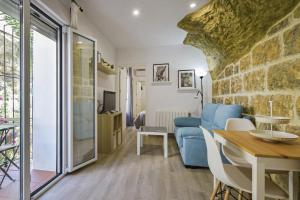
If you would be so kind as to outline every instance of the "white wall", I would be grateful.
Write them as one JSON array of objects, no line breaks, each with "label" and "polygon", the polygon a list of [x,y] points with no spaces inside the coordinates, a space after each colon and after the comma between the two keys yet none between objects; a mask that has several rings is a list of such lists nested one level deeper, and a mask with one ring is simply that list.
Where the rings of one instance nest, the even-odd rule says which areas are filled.
[{"label": "white wall", "polygon": [[[146,99],[147,125],[155,125],[155,110],[182,110],[191,112],[194,115],[199,115],[201,108],[200,98],[195,99],[196,92],[183,92],[177,90],[177,82],[178,70],[183,69],[188,69],[203,68],[207,70],[207,66],[206,59],[203,53],[199,50],[190,46],[179,45],[170,46],[154,47],[142,49],[117,49],[117,65],[124,67],[146,66]],[[170,63],[170,80],[172,83],[168,85],[153,85],[152,82],[153,71],[152,66],[157,63]],[[211,79],[209,75],[207,75],[204,80],[205,98],[205,102],[211,102]],[[197,82],[197,87],[200,87],[200,82],[198,78],[196,78]]]},{"label": "white wall", "polygon": [[[89,11],[85,10],[83,13],[79,11],[78,20],[78,31],[84,34],[91,36],[97,40],[97,49],[101,54],[104,59],[111,64],[116,64],[116,49],[113,45],[101,32],[87,17],[84,13]],[[35,0],[40,4],[45,7],[51,10],[52,14],[60,19],[64,24],[69,25],[70,21],[70,15],[69,17],[70,9],[70,1],[63,1],[63,3],[58,0]],[[104,89],[109,90],[115,91],[115,75],[109,75],[102,73],[98,70],[98,88],[99,88],[98,92],[102,92]]]},{"label": "white wall", "polygon": [[33,156],[33,169],[41,170],[54,171],[56,170],[56,143],[57,139],[56,134],[57,99],[56,92],[57,94],[56,73],[57,75],[56,66],[56,42],[46,37],[35,31],[33,31],[33,96],[32,104],[33,111],[32,115],[33,125],[33,136],[32,140]]}]

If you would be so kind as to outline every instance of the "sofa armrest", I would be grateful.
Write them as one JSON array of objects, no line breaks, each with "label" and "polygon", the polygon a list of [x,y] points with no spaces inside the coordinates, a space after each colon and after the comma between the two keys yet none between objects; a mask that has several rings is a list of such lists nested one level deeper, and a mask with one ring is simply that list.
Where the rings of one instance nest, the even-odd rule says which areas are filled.
[{"label": "sofa armrest", "polygon": [[178,127],[197,127],[201,125],[201,118],[193,117],[178,117],[174,119],[175,126]]}]

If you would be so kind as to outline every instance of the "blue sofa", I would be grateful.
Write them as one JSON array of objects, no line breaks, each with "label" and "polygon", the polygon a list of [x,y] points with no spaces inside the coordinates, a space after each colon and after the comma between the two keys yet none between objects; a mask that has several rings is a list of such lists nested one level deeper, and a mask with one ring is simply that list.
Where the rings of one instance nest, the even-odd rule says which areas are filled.
[{"label": "blue sofa", "polygon": [[[207,158],[207,151],[205,142],[204,137],[202,131],[199,127],[200,125],[210,131],[216,129],[220,130],[224,130],[226,123],[227,119],[232,118],[241,118],[242,108],[240,105],[207,104],[206,104],[204,108],[202,113],[201,118],[193,117],[179,117],[174,119],[175,127],[175,135],[178,146],[185,166],[208,167]],[[225,161],[226,159],[222,156]]]}]

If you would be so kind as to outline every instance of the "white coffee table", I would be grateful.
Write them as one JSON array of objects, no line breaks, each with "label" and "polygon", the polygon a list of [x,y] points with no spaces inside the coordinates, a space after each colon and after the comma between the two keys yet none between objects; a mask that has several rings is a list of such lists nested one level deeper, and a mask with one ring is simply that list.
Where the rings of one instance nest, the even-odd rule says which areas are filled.
[{"label": "white coffee table", "polygon": [[163,143],[164,149],[164,158],[167,158],[168,156],[168,137],[167,128],[165,127],[156,127],[144,126],[139,129],[137,133],[137,155],[140,155],[140,148],[143,147],[143,135],[154,135],[163,136],[164,138],[164,145]]}]

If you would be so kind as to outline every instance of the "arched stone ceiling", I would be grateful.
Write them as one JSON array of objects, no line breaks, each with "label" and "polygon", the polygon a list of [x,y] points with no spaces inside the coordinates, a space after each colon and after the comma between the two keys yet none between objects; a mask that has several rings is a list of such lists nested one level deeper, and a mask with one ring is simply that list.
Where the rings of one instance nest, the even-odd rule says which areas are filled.
[{"label": "arched stone ceiling", "polygon": [[261,40],[266,34],[269,28],[286,15],[297,5],[300,0],[211,0],[210,2],[198,10],[184,17],[178,24],[178,26],[188,32],[183,44],[188,44],[194,46],[203,50],[207,57],[209,68],[217,73],[223,69],[226,65],[236,61],[251,50],[254,44]]}]

